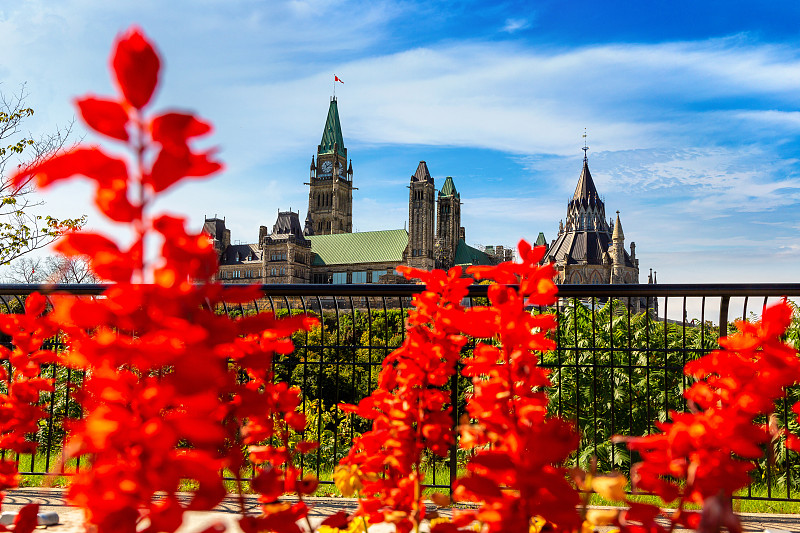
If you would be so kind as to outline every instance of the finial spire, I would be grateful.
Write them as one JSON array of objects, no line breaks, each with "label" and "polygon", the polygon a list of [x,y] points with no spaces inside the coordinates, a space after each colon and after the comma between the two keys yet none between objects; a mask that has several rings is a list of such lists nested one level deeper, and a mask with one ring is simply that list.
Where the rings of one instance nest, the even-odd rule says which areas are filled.
[{"label": "finial spire", "polygon": [[584,133],[582,136],[584,140],[584,146],[582,149],[584,152],[584,161],[585,163],[588,159],[587,154],[589,148],[587,144],[587,136],[586,127]]}]

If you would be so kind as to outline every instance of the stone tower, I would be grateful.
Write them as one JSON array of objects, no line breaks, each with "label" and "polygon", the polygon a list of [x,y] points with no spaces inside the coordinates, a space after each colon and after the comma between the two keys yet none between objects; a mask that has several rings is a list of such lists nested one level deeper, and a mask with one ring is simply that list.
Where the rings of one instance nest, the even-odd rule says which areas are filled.
[{"label": "stone tower", "polygon": [[612,236],[612,246],[608,247],[612,265],[610,281],[611,284],[624,284],[625,251],[624,246],[624,235],[619,215],[619,210],[616,213],[616,220],[614,224]]},{"label": "stone tower", "polygon": [[312,155],[310,171],[310,183],[308,213],[306,228],[306,234],[312,233],[318,235],[327,234],[352,233],[352,193],[353,189],[352,178],[352,160],[348,167],[347,150],[344,145],[341,129],[336,98],[332,96],[327,118],[315,160]]},{"label": "stone tower", "polygon": [[409,190],[409,243],[407,251],[407,264],[412,267],[430,270],[435,267],[434,251],[435,239],[434,227],[435,205],[435,194],[434,181],[429,172],[425,161],[420,161],[415,174],[411,176]]},{"label": "stone tower", "polygon": [[263,258],[264,278],[266,283],[311,283],[311,267],[313,260],[310,240],[306,239],[303,233],[298,214],[292,211],[284,212],[279,211],[271,234],[267,234],[265,226],[260,230],[260,247],[263,251]]},{"label": "stone tower", "polygon": [[[599,195],[588,166],[588,158],[584,154],[583,167],[574,194],[567,204],[566,223],[559,223],[559,232],[557,237],[548,248],[547,255],[544,261],[555,263],[558,283],[584,284],[638,284],[638,261],[635,256],[635,246],[632,242],[630,255],[625,249],[624,236],[618,213],[615,221],[605,219],[605,203]],[[638,310],[638,303],[633,307]]]},{"label": "stone tower", "polygon": [[448,268],[454,264],[456,250],[460,236],[460,196],[455,187],[452,177],[448,176],[445,181],[438,195],[437,208],[436,257],[437,268]]},{"label": "stone tower", "polygon": [[212,218],[204,217],[204,221],[203,232],[211,236],[214,248],[219,258],[231,243],[231,237],[230,230],[226,228],[225,219],[220,219],[215,216]]}]

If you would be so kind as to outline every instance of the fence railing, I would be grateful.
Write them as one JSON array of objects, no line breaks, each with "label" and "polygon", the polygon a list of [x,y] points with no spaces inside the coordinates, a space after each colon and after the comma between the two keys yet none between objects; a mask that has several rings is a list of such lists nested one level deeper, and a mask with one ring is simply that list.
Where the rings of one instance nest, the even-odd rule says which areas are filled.
[{"label": "fence railing", "polygon": [[[628,470],[635,460],[622,445],[611,442],[611,435],[640,435],[655,431],[654,421],[669,419],[669,411],[686,409],[682,393],[689,384],[682,371],[684,364],[716,348],[718,336],[726,334],[733,320],[751,318],[760,313],[762,306],[781,297],[800,298],[800,284],[721,284],[713,285],[560,285],[557,306],[530,311],[558,313],[557,350],[543,355],[541,364],[550,369],[553,383],[550,393],[552,412],[574,421],[581,432],[581,445],[572,461],[585,467],[594,456],[601,470]],[[384,358],[404,341],[404,316],[421,285],[263,285],[263,298],[250,303],[222,307],[231,316],[266,311],[282,314],[306,312],[318,316],[322,325],[309,332],[295,335],[295,352],[275,362],[276,377],[301,388],[311,436],[321,446],[303,459],[303,468],[315,471],[323,484],[330,483],[333,466],[346,454],[355,435],[369,429],[366,421],[337,410],[338,402],[355,403],[373,391]],[[56,392],[43,398],[51,415],[39,431],[39,456],[20,458],[21,472],[33,476],[75,471],[81,463],[64,465],[55,457],[63,441],[62,420],[81,415],[67,388],[81,385],[81,373],[51,365],[42,374],[56,379]],[[772,459],[758,462],[755,483],[742,498],[800,501],[800,457],[786,449],[782,439],[775,443]],[[0,313],[22,311],[26,295],[33,291],[90,296],[101,295],[104,285],[0,285]],[[433,487],[446,490],[467,459],[466,452],[452,449],[447,458],[429,457],[426,466],[426,482]],[[461,376],[450,381],[454,425],[464,411],[471,382]],[[792,390],[776,406],[775,415],[780,426],[798,430],[789,406],[800,397],[800,391]],[[485,305],[486,285],[472,285],[466,305]],[[800,318],[790,334],[800,343]]]}]

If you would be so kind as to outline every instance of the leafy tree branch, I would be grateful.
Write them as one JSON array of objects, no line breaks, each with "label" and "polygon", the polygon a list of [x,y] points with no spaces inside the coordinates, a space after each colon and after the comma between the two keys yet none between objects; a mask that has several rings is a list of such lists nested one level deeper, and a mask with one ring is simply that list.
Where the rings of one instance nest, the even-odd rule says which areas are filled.
[{"label": "leafy tree branch", "polygon": [[64,151],[72,133],[72,122],[36,139],[30,134],[23,134],[24,121],[33,115],[34,110],[26,105],[28,95],[24,84],[18,92],[9,96],[0,92],[0,265],[6,264],[27,253],[47,246],[65,231],[78,229],[85,223],[86,217],[61,219],[39,213],[39,208],[45,203],[35,197],[29,180],[16,189],[8,178],[10,171],[38,164],[51,158]]}]

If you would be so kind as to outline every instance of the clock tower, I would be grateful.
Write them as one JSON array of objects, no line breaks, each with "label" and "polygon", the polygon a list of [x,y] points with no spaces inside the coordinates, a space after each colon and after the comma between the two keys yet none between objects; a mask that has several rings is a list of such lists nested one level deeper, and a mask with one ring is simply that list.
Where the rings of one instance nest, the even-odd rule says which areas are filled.
[{"label": "clock tower", "polygon": [[318,147],[316,159],[312,156],[310,171],[308,216],[306,222],[306,232],[314,235],[348,233],[352,233],[352,173],[352,160],[348,165],[347,150],[344,145],[340,124],[336,96],[331,99],[321,142]]}]

